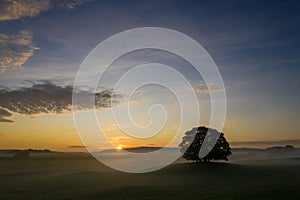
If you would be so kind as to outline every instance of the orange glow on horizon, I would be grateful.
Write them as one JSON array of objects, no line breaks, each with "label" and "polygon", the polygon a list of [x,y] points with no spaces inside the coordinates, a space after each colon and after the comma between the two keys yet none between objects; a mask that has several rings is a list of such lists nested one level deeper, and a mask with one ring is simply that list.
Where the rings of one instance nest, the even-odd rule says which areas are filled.
[{"label": "orange glow on horizon", "polygon": [[118,145],[116,148],[118,149],[116,150],[122,150],[122,148],[123,150],[122,145]]}]

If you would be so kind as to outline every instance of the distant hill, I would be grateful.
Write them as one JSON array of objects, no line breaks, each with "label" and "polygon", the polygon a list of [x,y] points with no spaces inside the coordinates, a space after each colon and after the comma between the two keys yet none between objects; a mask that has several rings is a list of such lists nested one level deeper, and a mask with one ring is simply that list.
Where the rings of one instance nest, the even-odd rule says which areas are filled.
[{"label": "distant hill", "polygon": [[[290,152],[299,150],[299,149],[294,147],[291,145],[287,145],[285,146],[278,146],[270,147],[265,149],[255,148],[232,148],[232,152],[258,152],[265,153],[286,152]],[[140,146],[142,147],[125,148],[121,150],[115,149],[110,149],[101,151],[101,153],[111,153],[129,151],[127,152],[142,153],[146,153],[155,151],[160,149],[163,147],[154,147]],[[175,151],[179,149],[177,148],[173,147],[175,148],[165,148],[162,150],[167,151]]]},{"label": "distant hill", "polygon": [[291,145],[288,145],[284,146],[277,146],[268,148],[265,150],[271,153],[287,153],[292,152],[298,149],[296,149],[296,148]]},{"label": "distant hill", "polygon": [[269,147],[264,149],[256,148],[233,148],[232,151],[235,152],[267,152],[271,153],[280,152],[291,152],[295,151],[300,150],[299,148],[295,148],[295,147],[291,145],[288,145],[284,146],[277,146]]},{"label": "distant hill", "polygon": [[[101,153],[109,153],[124,152],[124,151],[136,153],[146,153],[156,151],[160,149],[162,149],[162,147],[153,147],[141,146],[141,147],[125,148],[121,150],[115,149],[110,149],[101,151]],[[178,150],[178,148],[164,148],[163,151],[174,151]]]},{"label": "distant hill", "polygon": [[234,152],[264,152],[265,150],[266,149],[254,148],[232,148],[231,151]]},{"label": "distant hill", "polygon": [[5,154],[9,155],[11,154],[15,154],[19,152],[25,152],[30,154],[39,153],[53,153],[56,151],[52,151],[47,149],[29,149],[25,150],[13,149],[5,149],[7,150],[3,149],[5,150],[0,150],[0,154]]},{"label": "distant hill", "polygon": [[[254,152],[261,153],[288,153],[293,152],[300,151],[300,148],[295,148],[295,147],[291,145],[288,145],[284,146],[279,146],[269,147],[264,149],[256,148],[232,148],[232,152],[235,153],[249,153],[251,152],[256,153]],[[111,153],[124,152],[145,153],[156,151],[160,149],[162,149],[162,147],[158,147],[152,146],[153,147],[145,146],[141,146],[139,147],[125,148],[121,150],[115,149],[109,149],[101,151],[101,153]],[[64,152],[52,151],[48,149],[29,149],[25,150],[15,149],[0,149],[0,154],[5,155],[13,155],[17,153],[18,152],[28,152],[29,154],[58,153],[62,153]],[[163,151],[165,152],[169,152],[176,151],[179,149],[175,147],[173,148],[164,148]]]}]

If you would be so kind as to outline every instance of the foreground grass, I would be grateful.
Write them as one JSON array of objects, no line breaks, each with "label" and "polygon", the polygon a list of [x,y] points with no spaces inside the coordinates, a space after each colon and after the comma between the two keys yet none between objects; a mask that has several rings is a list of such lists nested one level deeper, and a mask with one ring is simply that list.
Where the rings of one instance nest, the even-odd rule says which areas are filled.
[{"label": "foreground grass", "polygon": [[69,199],[189,199],[193,198],[202,199],[299,199],[300,193],[299,189],[300,187],[300,160],[296,159],[287,159],[270,164],[252,165],[243,165],[220,163],[202,165],[189,163],[185,164],[177,164],[155,172],[144,174],[128,174],[115,171],[108,168],[102,165],[97,161],[89,157],[71,157],[34,158],[27,160],[15,160],[8,158],[0,158],[0,200],[19,199],[31,199],[29,200],[41,199],[45,200],[50,199],[64,200]]}]

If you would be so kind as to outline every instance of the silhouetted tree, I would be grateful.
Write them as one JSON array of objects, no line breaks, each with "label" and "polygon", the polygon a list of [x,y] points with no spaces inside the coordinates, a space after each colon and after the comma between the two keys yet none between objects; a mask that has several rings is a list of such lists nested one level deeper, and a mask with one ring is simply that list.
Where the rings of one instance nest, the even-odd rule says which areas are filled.
[{"label": "silhouetted tree", "polygon": [[[182,154],[183,152],[183,157],[188,160],[192,160],[198,162],[208,162],[211,160],[228,160],[227,156],[231,155],[231,149],[228,142],[226,140],[223,133],[220,133],[215,130],[207,128],[203,126],[199,126],[201,127],[193,128],[193,129],[186,132],[180,145],[179,146],[181,149]],[[215,141],[217,140],[216,144],[212,147],[210,143],[208,142],[208,145],[204,146],[203,145],[206,134],[208,137],[208,141],[211,141],[215,139]],[[199,152],[201,148],[201,147],[209,152],[207,155],[202,158],[199,158]]]}]

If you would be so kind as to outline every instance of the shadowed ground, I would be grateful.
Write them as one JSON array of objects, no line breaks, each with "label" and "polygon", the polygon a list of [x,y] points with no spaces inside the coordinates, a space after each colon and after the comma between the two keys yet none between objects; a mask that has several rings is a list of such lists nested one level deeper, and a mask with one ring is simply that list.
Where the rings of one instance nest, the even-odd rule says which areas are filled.
[{"label": "shadowed ground", "polygon": [[10,158],[0,158],[0,194],[1,200],[16,199],[28,199],[32,200],[39,199],[59,199],[63,200],[70,199],[189,199],[193,198],[204,199],[298,199],[300,195],[300,158],[289,158],[268,160],[268,162],[259,161],[259,164],[246,164],[212,163],[203,165],[188,163],[174,164],[162,170],[145,174],[128,174],[119,172],[109,169],[87,155],[83,154],[61,154],[56,156],[41,156],[33,157],[27,160],[14,160]]}]

